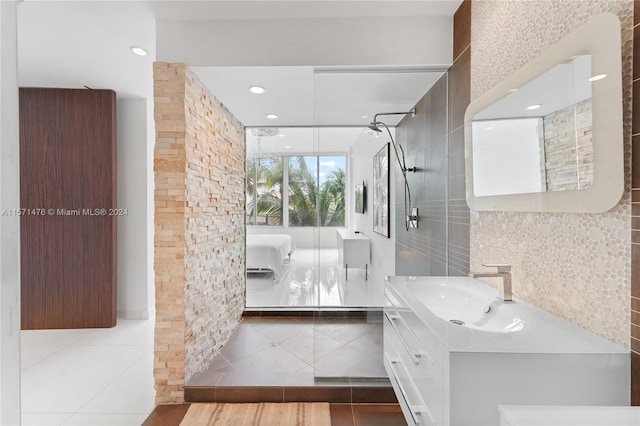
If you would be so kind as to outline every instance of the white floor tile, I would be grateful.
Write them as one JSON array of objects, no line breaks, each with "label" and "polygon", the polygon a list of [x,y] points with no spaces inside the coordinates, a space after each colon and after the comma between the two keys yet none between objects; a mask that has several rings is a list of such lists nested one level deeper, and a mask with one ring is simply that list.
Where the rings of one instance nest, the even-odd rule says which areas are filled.
[{"label": "white floor tile", "polygon": [[22,377],[22,412],[37,413],[75,412],[89,401],[125,371],[148,351],[148,347],[140,346],[69,346],[23,372]]},{"label": "white floor tile", "polygon": [[129,320],[119,319],[116,327],[103,329],[95,329],[95,331],[77,340],[73,345],[84,345],[89,346],[93,345],[104,346],[122,345],[127,346],[149,345],[153,347],[153,332],[154,322],[150,320]]},{"label": "white floor tile", "polygon": [[23,426],[57,426],[61,425],[73,415],[72,413],[22,413],[21,424]]},{"label": "white floor tile", "polygon": [[62,330],[25,330],[21,332],[21,346],[35,346],[39,345],[46,346],[68,346],[94,333],[99,329],[64,329]]},{"label": "white floor tile", "polygon": [[364,270],[359,268],[350,268],[346,282],[344,268],[338,264],[336,249],[297,249],[292,255],[287,274],[280,279],[276,284],[270,278],[247,278],[247,307],[253,308],[272,307],[338,307],[342,306],[357,307],[381,307],[384,303],[384,277],[370,277],[366,281]]},{"label": "white floor tile", "polygon": [[153,352],[153,348],[150,347],[147,353],[135,363],[112,383],[99,393],[79,410],[80,413],[131,413],[148,414],[154,409],[154,403]]},{"label": "white floor tile", "polygon": [[64,346],[37,346],[21,346],[21,371],[24,371],[30,368],[54,354],[60,351],[66,347]]},{"label": "white floor tile", "polygon": [[144,421],[148,415],[136,414],[115,414],[107,413],[85,414],[79,413],[81,414],[76,414],[63,423],[65,426],[69,425],[82,426],[140,426]]},{"label": "white floor tile", "polygon": [[22,425],[107,425],[111,426],[140,425],[154,408],[153,357],[154,320],[119,320],[116,327],[107,329],[39,330],[21,332],[22,370]]}]

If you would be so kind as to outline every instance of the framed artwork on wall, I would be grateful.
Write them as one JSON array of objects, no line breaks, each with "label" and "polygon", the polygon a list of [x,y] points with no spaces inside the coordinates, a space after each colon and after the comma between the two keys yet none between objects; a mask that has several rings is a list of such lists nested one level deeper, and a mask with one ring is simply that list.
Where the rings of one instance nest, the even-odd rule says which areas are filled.
[{"label": "framed artwork on wall", "polygon": [[389,168],[390,144],[387,142],[373,158],[373,231],[390,238],[390,213],[389,190],[390,182]]}]

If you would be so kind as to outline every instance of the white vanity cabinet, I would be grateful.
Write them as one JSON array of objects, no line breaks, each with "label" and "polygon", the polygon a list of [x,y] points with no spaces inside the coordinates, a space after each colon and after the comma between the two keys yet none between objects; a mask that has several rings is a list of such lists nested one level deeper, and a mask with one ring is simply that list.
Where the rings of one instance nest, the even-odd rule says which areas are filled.
[{"label": "white vanity cabinet", "polygon": [[[466,277],[388,277],[385,284],[384,331],[384,364],[408,425],[493,426],[500,424],[499,405],[628,405],[630,376],[628,349],[588,332],[518,300],[507,306],[493,305],[493,321],[514,308],[516,319],[523,322],[522,330],[515,332],[493,332],[490,323],[481,321],[463,326],[450,322],[463,317],[461,312],[483,307],[463,303],[458,306],[445,299],[459,292],[461,302],[475,298],[470,287],[481,286],[491,290],[487,305],[496,299],[497,290]],[[425,287],[438,288],[433,292],[426,292]],[[455,289],[439,292],[448,286]],[[456,288],[452,282],[460,282]]]},{"label": "white vanity cabinet", "polygon": [[384,310],[384,364],[406,419],[409,425],[440,425],[447,424],[448,418],[445,414],[445,373],[448,369],[446,351],[425,324],[419,320],[415,313],[410,309],[387,288],[386,292],[386,304]]},{"label": "white vanity cabinet", "polygon": [[337,237],[338,257],[345,270],[345,280],[348,280],[348,267],[363,267],[365,270],[365,279],[367,279],[368,271],[368,264],[370,260],[370,243],[369,238],[362,234],[348,229],[337,229]]}]

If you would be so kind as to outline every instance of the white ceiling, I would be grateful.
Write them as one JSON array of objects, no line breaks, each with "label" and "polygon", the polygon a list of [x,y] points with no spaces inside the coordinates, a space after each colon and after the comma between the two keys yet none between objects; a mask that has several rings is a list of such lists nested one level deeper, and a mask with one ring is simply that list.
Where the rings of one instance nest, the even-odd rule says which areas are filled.
[{"label": "white ceiling", "polygon": [[[156,60],[157,40],[157,19],[165,20],[203,22],[209,27],[230,20],[255,21],[310,18],[393,17],[408,17],[445,15],[449,21],[462,0],[368,1],[189,1],[44,1],[28,0],[18,5],[18,25],[19,85],[35,87],[109,88],[115,90],[119,98],[151,98],[153,91],[152,63]],[[194,70],[222,102],[247,126],[330,124],[356,124],[369,122],[361,116],[389,110],[405,110],[414,105],[440,74],[414,72],[417,67],[442,66],[442,51],[436,61],[428,61],[429,50],[421,52],[420,64],[413,63],[408,72],[373,72],[385,68],[402,69],[407,67],[386,61],[384,55],[380,55],[380,63],[357,68],[357,72],[316,72],[317,66],[295,67],[199,67]],[[448,31],[436,39],[412,40],[396,45],[399,51],[419,50],[430,43],[442,43],[450,50],[451,35]],[[267,92],[259,98],[246,90],[249,84],[259,84],[267,87]],[[140,58],[128,50],[133,44],[149,49],[149,56]],[[226,41],[228,50],[234,50],[234,43],[251,43],[251,40],[236,40],[232,37]],[[368,43],[358,48],[377,54],[380,46]],[[276,122],[267,121],[263,115],[273,111],[281,116]],[[332,70],[340,69],[341,64],[333,64]],[[278,32],[278,27],[274,26],[271,32]]]},{"label": "white ceiling", "polygon": [[163,1],[151,2],[156,17],[161,20],[194,21],[217,19],[221,20],[232,19],[289,19],[312,18],[410,16],[432,16],[443,15],[452,16],[463,0],[332,0],[297,0],[274,1],[268,0],[248,1],[244,0],[226,1],[204,1],[200,0],[192,1],[184,0],[182,1]]},{"label": "white ceiling", "polygon": [[[378,71],[360,70],[356,72],[340,71],[325,72],[311,67],[196,67],[191,68],[199,78],[242,123],[248,126],[340,125],[365,125],[372,121],[376,112],[409,111],[436,81],[442,76],[442,72],[429,72],[412,70]],[[259,85],[267,89],[264,94],[255,95],[247,89],[253,85]],[[403,116],[389,116],[384,119],[387,124],[395,125]],[[278,119],[272,120],[265,117],[270,112],[278,115]]]},{"label": "white ceiling", "polygon": [[[155,58],[155,22],[149,5],[137,2],[105,2],[83,1],[68,2],[46,1],[26,1],[18,5],[18,78],[20,86],[81,88],[87,86],[96,89],[114,89],[119,98],[146,98],[152,95],[152,64]],[[149,57],[140,57],[135,55],[128,49],[132,45],[142,46],[149,50]]]},{"label": "white ceiling", "polygon": [[372,141],[378,138],[368,134],[362,129],[352,127],[314,128],[304,127],[302,128],[277,128],[277,134],[270,136],[256,136],[249,128],[246,139],[248,155],[261,156],[276,154],[294,155],[314,152],[321,152],[327,154],[343,154],[349,151],[349,147],[363,139]]}]

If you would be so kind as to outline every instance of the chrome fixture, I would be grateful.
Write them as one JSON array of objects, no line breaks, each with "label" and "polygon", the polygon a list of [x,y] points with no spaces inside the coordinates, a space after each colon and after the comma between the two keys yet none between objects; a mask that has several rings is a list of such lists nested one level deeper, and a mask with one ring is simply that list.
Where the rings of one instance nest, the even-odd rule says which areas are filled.
[{"label": "chrome fixture", "polygon": [[469,275],[474,278],[485,277],[497,277],[502,278],[503,283],[502,288],[499,288],[499,298],[506,302],[512,301],[511,266],[507,264],[482,264],[482,266],[493,268],[497,268],[497,271],[492,273],[470,273]]},{"label": "chrome fixture", "polygon": [[402,146],[399,146],[401,156],[398,151],[398,148],[388,127],[384,122],[378,120],[378,116],[387,115],[404,115],[411,114],[412,117],[415,117],[416,110],[414,107],[412,110],[405,112],[393,112],[379,113],[375,114],[374,119],[367,127],[369,133],[376,135],[383,133],[379,126],[379,125],[383,126],[386,130],[390,138],[391,144],[394,149],[395,155],[401,170],[404,182],[404,202],[405,224],[405,228],[407,231],[412,228],[418,228],[418,208],[412,207],[410,190],[406,174],[408,172],[417,172],[417,167],[408,168],[406,167],[405,154]]}]

